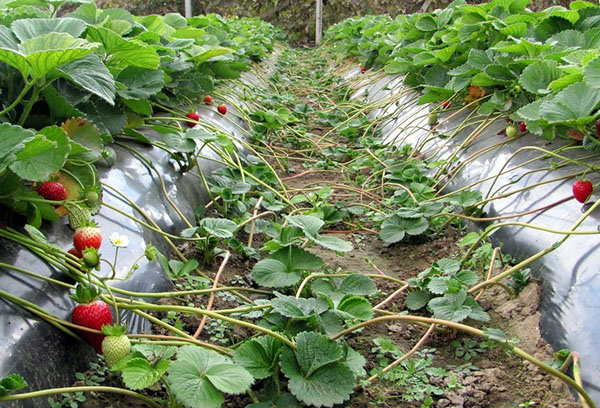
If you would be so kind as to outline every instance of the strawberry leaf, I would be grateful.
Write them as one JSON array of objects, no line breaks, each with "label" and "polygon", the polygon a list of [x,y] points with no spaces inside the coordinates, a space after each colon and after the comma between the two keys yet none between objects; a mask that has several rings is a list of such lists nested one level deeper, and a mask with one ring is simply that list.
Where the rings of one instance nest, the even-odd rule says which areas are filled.
[{"label": "strawberry leaf", "polygon": [[288,379],[288,386],[291,392],[301,401],[308,405],[331,407],[335,404],[340,404],[349,398],[354,386],[354,376],[352,371],[346,364],[341,361],[343,357],[342,348],[337,343],[322,335],[316,333],[302,332],[296,338],[297,349],[295,352],[286,346],[280,357],[281,370]]},{"label": "strawberry leaf", "polygon": [[127,387],[133,390],[140,390],[151,386],[159,380],[169,367],[169,360],[159,360],[154,367],[144,358],[135,358],[128,361],[122,369],[122,377],[124,382]]},{"label": "strawberry leaf", "polygon": [[4,396],[19,390],[27,386],[27,382],[20,375],[16,374],[11,374],[1,379],[0,382],[0,397]]},{"label": "strawberry leaf", "polygon": [[174,395],[187,407],[195,407],[216,408],[220,407],[224,400],[223,392],[235,394],[243,393],[251,386],[254,381],[253,377],[243,368],[233,363],[230,359],[215,352],[195,346],[184,346],[179,349],[177,358],[170,366],[168,370],[168,379],[171,384],[171,389]]},{"label": "strawberry leaf", "polygon": [[236,349],[234,356],[235,363],[243,367],[257,379],[261,379],[269,377],[274,374],[274,366],[277,360],[278,354],[282,344],[281,341],[270,336],[262,336],[255,339],[249,340]]}]

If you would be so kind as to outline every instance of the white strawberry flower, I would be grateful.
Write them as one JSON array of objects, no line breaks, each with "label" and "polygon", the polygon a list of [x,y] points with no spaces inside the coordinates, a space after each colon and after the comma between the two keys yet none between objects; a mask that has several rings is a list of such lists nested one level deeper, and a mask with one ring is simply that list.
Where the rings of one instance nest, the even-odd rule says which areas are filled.
[{"label": "white strawberry flower", "polygon": [[111,234],[110,239],[111,244],[115,247],[120,248],[124,248],[128,246],[129,244],[129,239],[126,235],[121,235],[117,232],[115,232]]}]

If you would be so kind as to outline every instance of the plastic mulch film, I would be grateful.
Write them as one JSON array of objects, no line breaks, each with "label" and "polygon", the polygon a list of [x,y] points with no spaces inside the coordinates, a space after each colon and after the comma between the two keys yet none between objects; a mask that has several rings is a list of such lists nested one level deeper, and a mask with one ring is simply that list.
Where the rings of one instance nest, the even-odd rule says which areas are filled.
[{"label": "plastic mulch film", "polygon": [[[387,76],[359,87],[353,98],[371,102],[388,100],[392,103],[372,112],[373,119],[388,116],[382,128],[382,135],[388,143],[411,144],[415,154],[441,161],[443,168],[432,169],[438,174],[443,194],[464,188],[481,191],[483,198],[495,198],[484,207],[488,217],[518,214],[543,207],[573,195],[571,189],[578,168],[536,149],[557,152],[564,156],[600,164],[597,156],[589,160],[584,149],[564,150],[568,142],[560,140],[549,142],[529,134],[511,141],[500,133],[506,126],[506,120],[496,120],[483,125],[486,118],[467,112],[456,114],[449,112],[439,116],[439,125],[433,130],[428,124],[429,109],[424,105],[416,105],[420,95],[403,90],[402,78]],[[594,399],[600,400],[600,328],[596,313],[600,308],[600,263],[598,259],[600,244],[597,235],[571,235],[561,246],[530,265],[534,275],[542,281],[541,330],[544,337],[554,349],[566,348],[578,352],[581,358],[584,384]],[[522,260],[550,247],[564,236],[517,225],[508,225],[494,231],[489,238],[494,245],[502,245],[502,250]],[[546,210],[497,222],[521,222],[561,231],[568,231],[599,196],[595,192],[585,206],[573,199]],[[595,211],[577,229],[581,231],[597,231],[600,227],[600,211]],[[470,226],[482,230],[492,224],[488,222]],[[595,173],[587,176],[595,185],[599,181]]]}]

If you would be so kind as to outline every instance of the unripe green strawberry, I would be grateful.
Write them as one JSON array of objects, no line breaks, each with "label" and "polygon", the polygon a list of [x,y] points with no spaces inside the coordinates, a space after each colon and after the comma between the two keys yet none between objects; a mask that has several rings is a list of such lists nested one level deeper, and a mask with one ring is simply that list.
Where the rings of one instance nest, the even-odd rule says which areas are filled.
[{"label": "unripe green strawberry", "polygon": [[438,119],[438,115],[435,113],[431,113],[428,117],[428,123],[430,126],[434,126],[437,123]]},{"label": "unripe green strawberry", "polygon": [[102,343],[102,348],[103,354],[108,365],[110,368],[112,366],[125,357],[130,354],[131,348],[130,341],[126,334],[128,328],[124,325],[106,325],[102,327],[102,331],[106,336]]},{"label": "unripe green strawberry", "polygon": [[91,269],[98,267],[100,259],[100,256],[96,248],[90,247],[85,249],[84,249],[82,253],[82,258],[84,265]]},{"label": "unripe green strawberry", "polygon": [[76,204],[72,204],[72,205],[65,206],[69,212],[68,214],[69,224],[74,230],[80,227],[84,223],[91,219],[91,213],[88,208]]},{"label": "unripe green strawberry", "polygon": [[511,124],[506,127],[506,134],[508,138],[514,138],[518,136],[519,134],[519,132],[517,128],[514,124]]},{"label": "unripe green strawberry", "polygon": [[147,260],[150,262],[155,260],[157,256],[157,250],[155,246],[151,244],[148,244],[145,249],[144,254]]}]

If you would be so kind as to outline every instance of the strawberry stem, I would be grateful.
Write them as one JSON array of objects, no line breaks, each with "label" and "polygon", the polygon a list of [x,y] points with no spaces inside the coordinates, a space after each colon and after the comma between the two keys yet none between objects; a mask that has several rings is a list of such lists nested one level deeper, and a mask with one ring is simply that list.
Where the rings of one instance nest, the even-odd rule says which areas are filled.
[{"label": "strawberry stem", "polygon": [[136,398],[141,400],[153,407],[161,408],[161,405],[151,398],[127,389],[107,386],[81,386],[75,387],[54,388],[18,394],[13,394],[0,397],[0,402],[5,401],[12,401],[23,400],[57,394],[70,393],[85,392],[108,393],[113,393],[120,394]]}]

